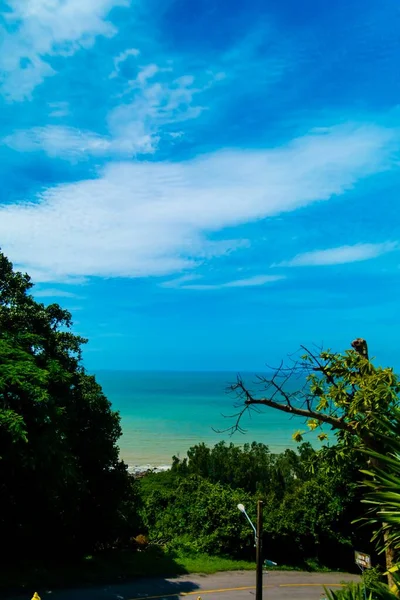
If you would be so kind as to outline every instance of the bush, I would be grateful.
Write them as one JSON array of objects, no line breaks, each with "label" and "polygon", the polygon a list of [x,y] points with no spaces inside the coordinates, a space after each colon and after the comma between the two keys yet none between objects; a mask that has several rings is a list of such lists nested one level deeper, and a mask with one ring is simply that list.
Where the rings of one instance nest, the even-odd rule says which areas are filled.
[{"label": "bush", "polygon": [[264,546],[269,558],[279,563],[311,570],[320,570],[325,567],[345,569],[352,568],[354,559],[353,548],[355,544],[369,551],[370,531],[366,528],[361,531],[365,536],[361,540],[359,530],[350,526],[351,521],[361,513],[356,481],[359,477],[359,463],[355,460],[343,462],[340,466],[333,464],[331,452],[318,453],[308,444],[301,444],[298,452],[286,451],[279,455],[271,455],[266,445],[253,443],[242,448],[220,442],[212,449],[200,443],[189,450],[187,459],[181,461],[175,458],[171,472],[147,475],[138,482],[143,530],[153,539],[165,544],[174,551],[187,553],[200,552],[254,560],[254,544],[252,530],[244,517],[238,511],[236,505],[244,502],[255,523],[255,510],[257,499],[264,500]]},{"label": "bush", "polygon": [[[219,484],[213,484],[200,477],[192,475],[186,478],[176,477],[172,486],[171,476],[148,475],[139,482],[141,502],[140,512],[144,528],[148,532],[151,541],[159,541],[175,551],[202,553],[213,555],[227,555],[235,558],[254,555],[254,538],[251,528],[237,508],[237,504],[241,502],[248,506],[250,514],[254,520],[254,502],[248,494]],[[160,484],[163,479],[166,484],[164,489]]]},{"label": "bush", "polygon": [[377,587],[377,585],[384,583],[385,579],[381,568],[379,566],[364,570],[362,577],[362,581],[367,590],[370,591]]}]

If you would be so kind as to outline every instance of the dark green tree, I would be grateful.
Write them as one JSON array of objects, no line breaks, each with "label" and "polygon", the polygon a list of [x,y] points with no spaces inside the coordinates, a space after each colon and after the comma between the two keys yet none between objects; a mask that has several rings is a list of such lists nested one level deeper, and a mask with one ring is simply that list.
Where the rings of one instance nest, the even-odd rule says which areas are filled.
[{"label": "dark green tree", "polygon": [[202,443],[189,448],[186,458],[181,461],[177,458],[173,457],[172,473],[200,475],[213,483],[227,484],[233,488],[240,488],[252,493],[266,486],[270,487],[270,480],[274,458],[267,447],[263,444],[254,442],[241,447],[221,441],[211,448]]},{"label": "dark green tree", "polygon": [[93,377],[87,374],[81,363],[81,348],[85,340],[73,334],[71,314],[55,303],[47,306],[36,301],[32,294],[32,283],[28,275],[16,272],[4,254],[0,253],[0,525],[3,545],[10,560],[14,557],[76,556],[110,542],[120,535],[130,484],[126,468],[119,458],[117,442],[121,434],[119,418]]}]

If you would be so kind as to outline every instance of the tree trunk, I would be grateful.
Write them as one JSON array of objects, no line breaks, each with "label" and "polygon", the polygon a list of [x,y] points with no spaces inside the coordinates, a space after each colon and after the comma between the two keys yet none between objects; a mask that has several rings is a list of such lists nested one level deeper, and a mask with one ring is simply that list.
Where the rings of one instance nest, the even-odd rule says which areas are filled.
[{"label": "tree trunk", "polygon": [[[390,569],[396,565],[396,561],[395,552],[394,548],[390,545],[388,531],[384,529],[383,537],[385,546],[385,559],[387,574],[388,583],[389,587],[393,586],[395,582],[392,573],[389,572]],[[370,462],[373,467],[378,468],[380,467],[379,461],[377,458],[371,457]],[[383,527],[385,527],[386,523],[382,523]]]},{"label": "tree trunk", "polygon": [[389,572],[389,570],[396,565],[396,561],[394,549],[390,544],[386,545],[388,541],[388,534],[385,530],[384,536],[385,548],[385,552],[386,568],[388,572],[387,576],[388,582],[390,589],[395,583],[392,573]]}]

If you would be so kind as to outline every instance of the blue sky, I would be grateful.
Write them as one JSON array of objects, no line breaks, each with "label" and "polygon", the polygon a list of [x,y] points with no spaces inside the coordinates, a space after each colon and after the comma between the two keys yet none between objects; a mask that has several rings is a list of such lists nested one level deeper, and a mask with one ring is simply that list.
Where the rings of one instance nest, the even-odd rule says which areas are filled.
[{"label": "blue sky", "polygon": [[46,303],[56,301],[72,311],[77,332],[91,339],[84,356],[89,368],[253,370],[275,362],[301,344],[320,343],[338,350],[345,349],[354,337],[365,337],[378,361],[400,366],[398,355],[400,272],[399,161],[400,139],[400,79],[398,75],[400,15],[397,1],[351,2],[233,0],[0,0],[0,174],[0,246],[16,266],[32,274],[36,297]]}]

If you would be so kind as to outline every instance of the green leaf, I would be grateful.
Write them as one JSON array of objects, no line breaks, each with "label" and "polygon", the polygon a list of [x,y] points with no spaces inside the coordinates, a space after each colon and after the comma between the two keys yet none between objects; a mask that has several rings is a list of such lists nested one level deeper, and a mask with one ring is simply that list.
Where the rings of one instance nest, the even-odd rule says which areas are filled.
[{"label": "green leaf", "polygon": [[292,435],[292,439],[296,442],[299,443],[303,441],[303,432],[302,432],[299,430]]}]

